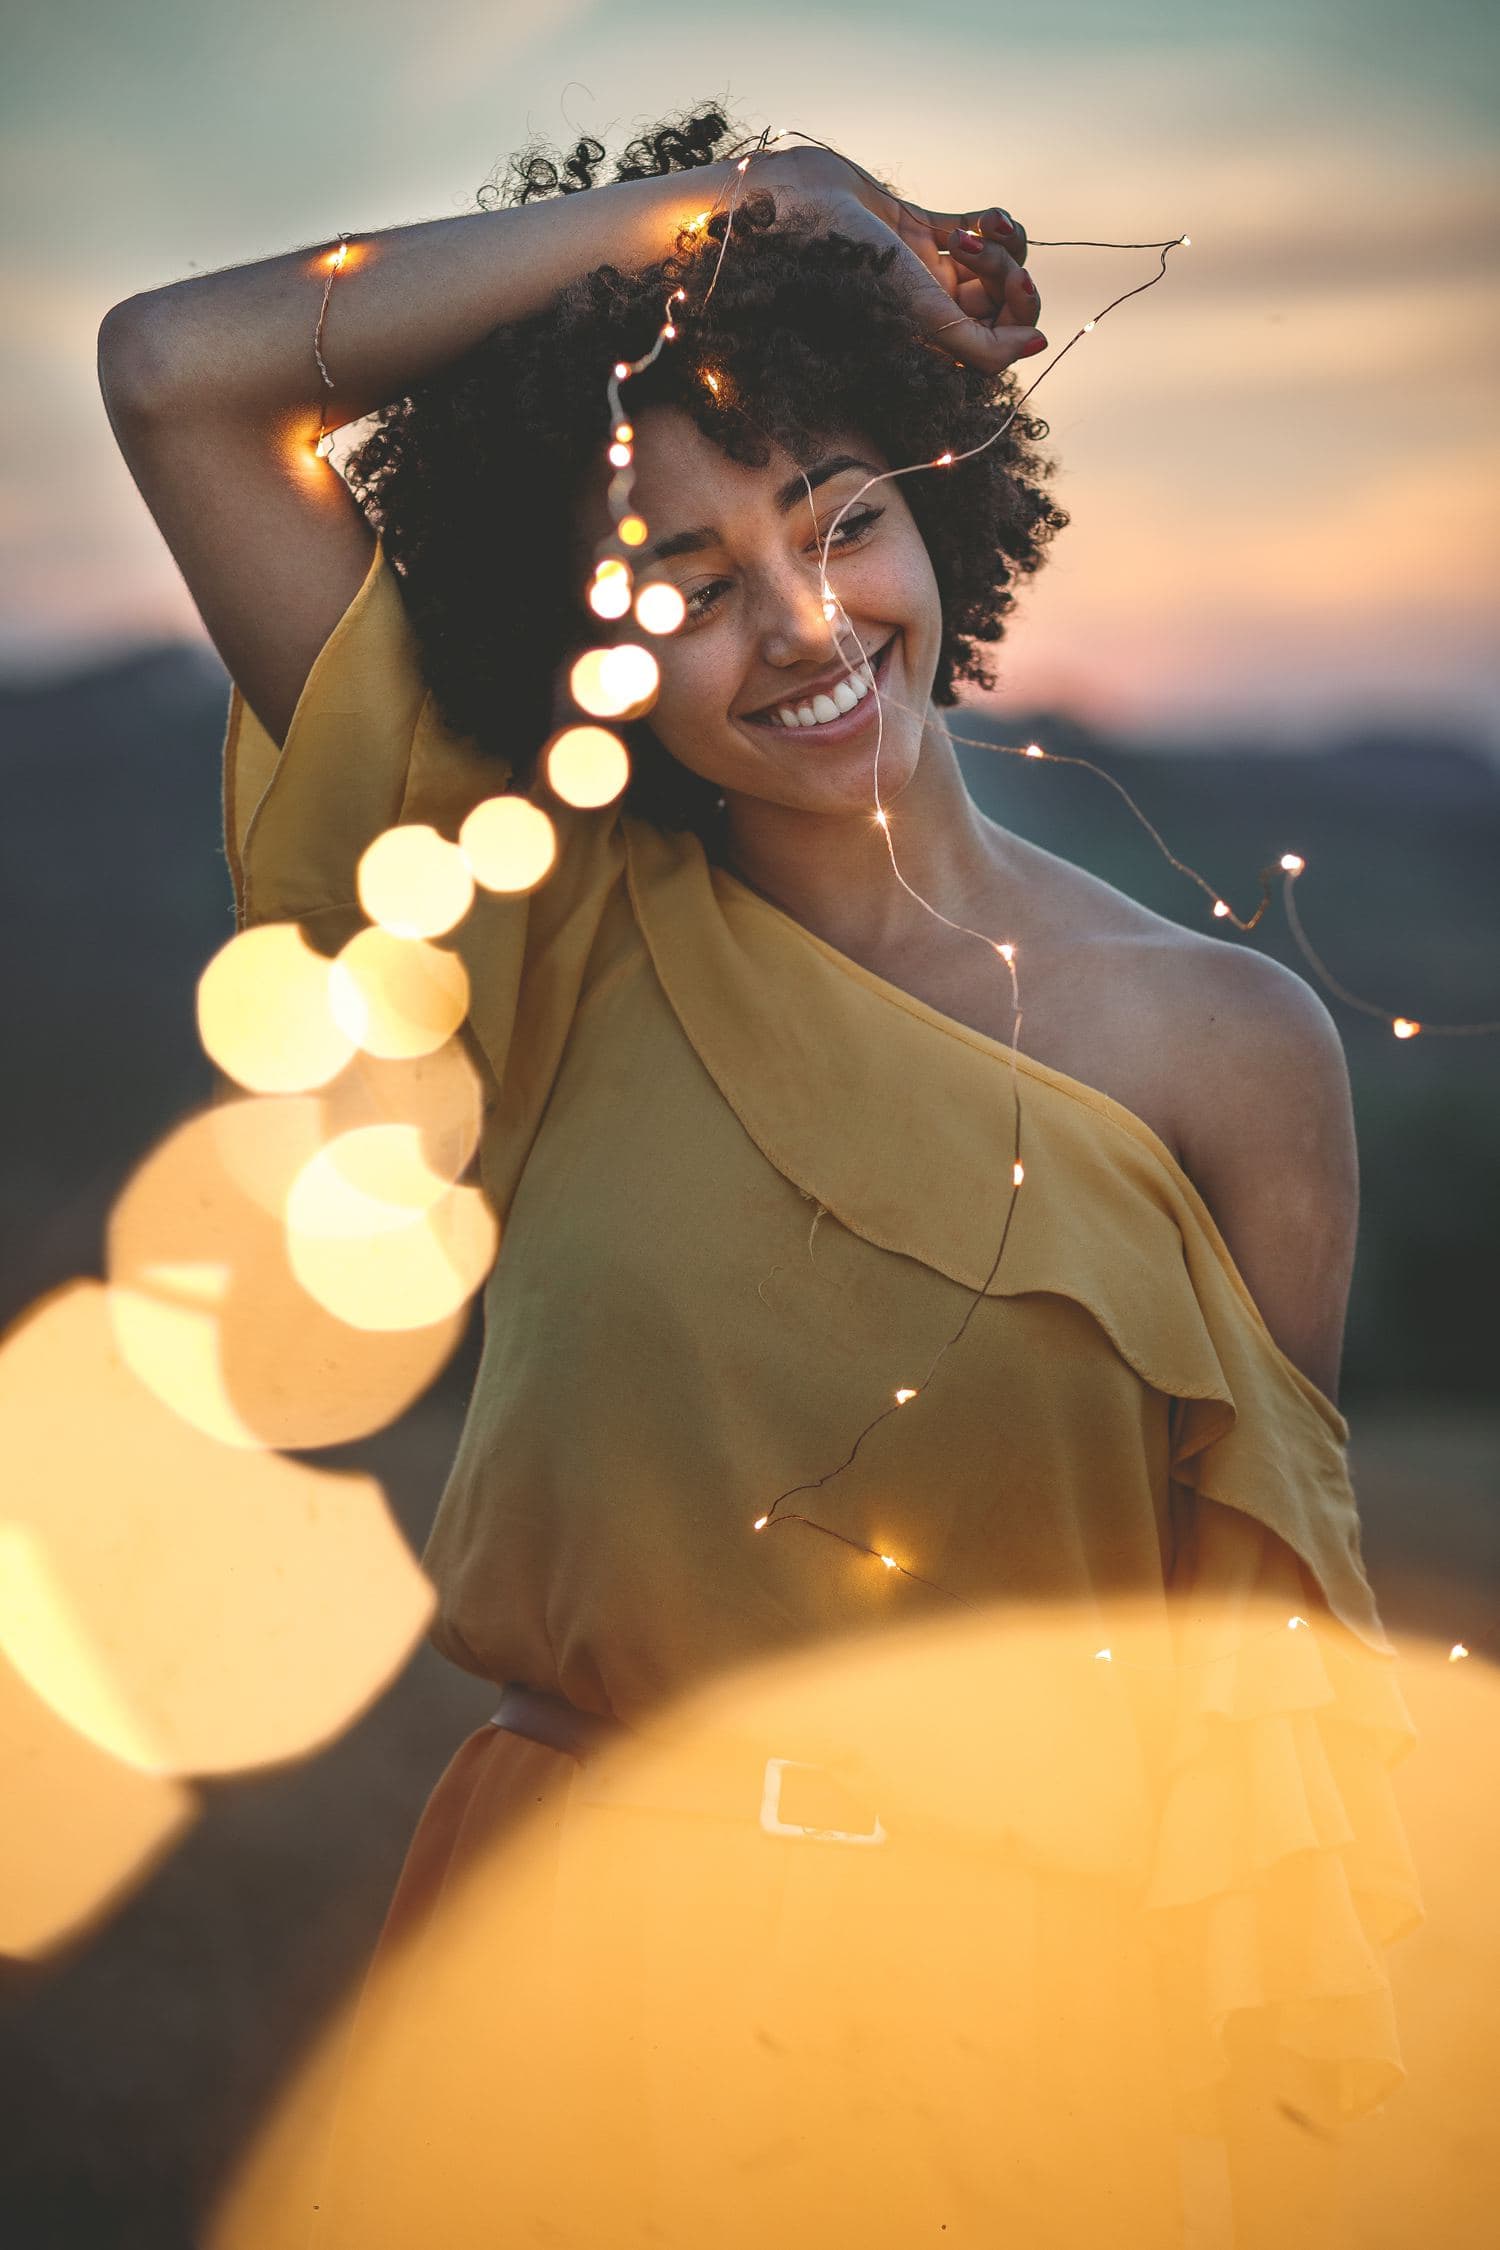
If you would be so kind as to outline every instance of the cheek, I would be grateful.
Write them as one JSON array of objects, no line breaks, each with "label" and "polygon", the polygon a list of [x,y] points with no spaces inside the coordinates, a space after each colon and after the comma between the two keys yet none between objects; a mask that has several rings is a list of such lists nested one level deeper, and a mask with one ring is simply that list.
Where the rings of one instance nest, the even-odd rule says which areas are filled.
[{"label": "cheek", "polygon": [[876,624],[894,624],[919,633],[938,614],[938,592],[927,549],[914,524],[892,528],[890,538],[877,540],[830,569],[830,582],[845,608],[856,618],[862,616]]},{"label": "cheek", "polygon": [[660,687],[656,706],[649,716],[658,722],[663,734],[680,736],[728,714],[744,669],[730,635],[708,629],[679,639],[670,636],[654,645],[660,669]]},{"label": "cheek", "polygon": [[914,523],[907,527],[897,555],[896,567],[900,573],[905,609],[914,622],[937,617],[940,605],[936,580],[927,548]]}]

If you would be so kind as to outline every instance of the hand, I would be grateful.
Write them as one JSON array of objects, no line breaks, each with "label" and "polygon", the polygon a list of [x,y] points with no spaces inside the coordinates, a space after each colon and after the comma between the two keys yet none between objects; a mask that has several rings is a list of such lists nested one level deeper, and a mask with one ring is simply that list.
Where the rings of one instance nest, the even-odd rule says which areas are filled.
[{"label": "hand", "polygon": [[[827,150],[799,148],[769,151],[751,162],[746,183],[786,187],[800,202],[827,209],[829,223],[844,233],[888,247],[894,237],[905,253],[893,268],[907,279],[913,308],[931,344],[959,361],[998,373],[1024,356],[1035,342],[1041,305],[1039,294],[1023,278],[1028,243],[1024,228],[999,206],[965,214],[936,211],[904,201],[850,161]],[[976,239],[961,238],[966,228]]]}]

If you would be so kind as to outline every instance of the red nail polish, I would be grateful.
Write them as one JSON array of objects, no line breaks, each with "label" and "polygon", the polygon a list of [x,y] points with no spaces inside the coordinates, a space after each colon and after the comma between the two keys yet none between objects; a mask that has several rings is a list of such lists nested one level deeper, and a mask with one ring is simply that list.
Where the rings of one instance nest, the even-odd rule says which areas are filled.
[{"label": "red nail polish", "polygon": [[1032,356],[1047,348],[1048,341],[1045,335],[1039,332],[1032,341],[1022,348],[1021,357]]},{"label": "red nail polish", "polygon": [[1026,270],[1022,269],[1020,275],[1021,281],[1027,292],[1034,295],[1038,294],[1036,287],[1029,274]]}]

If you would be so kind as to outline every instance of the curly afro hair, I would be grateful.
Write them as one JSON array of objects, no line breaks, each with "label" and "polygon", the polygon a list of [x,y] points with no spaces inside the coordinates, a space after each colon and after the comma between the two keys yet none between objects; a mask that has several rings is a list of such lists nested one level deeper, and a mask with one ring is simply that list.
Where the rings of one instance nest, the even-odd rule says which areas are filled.
[{"label": "curly afro hair", "polygon": [[[577,567],[577,507],[609,440],[608,370],[617,359],[643,357],[657,338],[670,292],[687,291],[678,340],[629,384],[629,409],[671,402],[736,462],[766,466],[773,440],[804,464],[833,433],[861,434],[895,469],[979,445],[1010,417],[1002,436],[951,474],[904,479],[902,490],[931,556],[944,626],[932,700],[951,707],[960,680],[994,688],[981,645],[1002,638],[1016,580],[1039,569],[1048,540],[1070,520],[1042,489],[1057,465],[1034,452],[1049,425],[1016,409],[1017,378],[961,366],[924,339],[892,266],[900,252],[841,235],[817,212],[754,189],[740,196],[723,264],[724,213],[679,234],[669,255],[629,274],[604,264],[570,282],[545,313],[500,327],[380,414],[344,469],[396,572],[429,689],[446,724],[505,767],[512,787],[527,788],[552,727],[558,672],[570,653],[599,639]],[[672,759],[643,718],[622,728],[632,760],[625,808],[664,827],[693,829],[714,854],[722,805],[716,788]],[[655,177],[713,162],[746,144],[721,109],[711,105],[636,138],[615,165],[615,180]],[[539,142],[511,160],[501,200],[514,205],[597,186],[605,148],[584,137],[561,165]]]}]

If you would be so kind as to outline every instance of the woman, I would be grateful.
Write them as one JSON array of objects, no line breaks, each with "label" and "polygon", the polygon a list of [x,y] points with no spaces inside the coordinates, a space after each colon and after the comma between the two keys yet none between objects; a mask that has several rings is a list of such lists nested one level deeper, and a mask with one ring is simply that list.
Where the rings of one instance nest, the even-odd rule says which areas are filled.
[{"label": "woman", "polygon": [[[322,340],[343,420],[387,405],[340,483],[298,463],[320,268],[298,253],[134,299],[106,322],[100,361],[119,441],[231,672],[225,833],[242,924],[297,918],[327,953],[359,931],[358,860],[392,821],[458,829],[484,797],[531,785],[548,734],[572,717],[565,659],[607,637],[582,595],[609,538],[607,370],[648,355],[680,286],[680,333],[624,391],[649,542],[634,564],[683,596],[622,809],[556,805],[557,865],[527,896],[483,894],[450,940],[470,974],[468,1045],[488,1089],[480,1170],[502,1228],[473,1400],[427,1550],[442,1653],[507,1689],[495,1723],[461,1746],[423,1814],[371,1973],[328,2148],[316,2076],[225,2220],[224,2242],[273,2241],[268,2196],[318,2243],[762,2240],[764,2236],[1155,2241],[1182,2160],[1181,2241],[1336,2240],[1330,2169],[1340,2126],[1401,2078],[1381,1948],[1418,1914],[1384,1770],[1410,1736],[1360,1552],[1336,1384],[1356,1220],[1349,1090],[1331,1020],[1305,984],[1254,953],[1182,929],[980,815],[964,789],[945,715],[1061,526],[1009,371],[1039,334],[1018,224],[916,212],[825,151],[739,155],[712,110],[636,142],[608,188],[581,143],[568,196],[542,160],[518,168],[517,207],[373,237],[335,287]],[[910,1940],[869,1998],[863,1931]],[[1063,1624],[1055,1649],[1029,1635],[1050,1602]],[[1194,2202],[1217,2153],[1219,2205]]]}]

